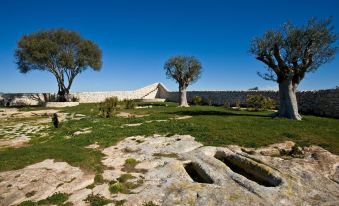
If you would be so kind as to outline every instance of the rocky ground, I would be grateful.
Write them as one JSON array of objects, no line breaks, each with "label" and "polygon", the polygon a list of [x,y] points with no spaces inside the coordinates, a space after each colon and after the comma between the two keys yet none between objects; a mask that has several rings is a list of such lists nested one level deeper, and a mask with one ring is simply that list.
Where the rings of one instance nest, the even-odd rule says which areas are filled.
[{"label": "rocky ground", "polygon": [[69,202],[75,205],[88,205],[92,202],[99,199],[110,205],[142,205],[146,203],[156,205],[339,205],[339,157],[317,146],[313,146],[302,148],[295,146],[293,142],[286,142],[256,149],[239,147],[235,145],[220,147],[203,146],[188,135],[176,135],[169,137],[158,135],[148,137],[136,136],[127,138],[115,145],[107,148],[100,148],[99,144],[87,145],[88,150],[99,150],[105,155],[101,162],[107,167],[101,175],[89,174],[64,162],[58,162],[54,160],[46,160],[15,171],[0,172],[0,205],[15,205],[28,200],[35,202],[45,199],[59,192],[67,194],[68,198],[65,202]]},{"label": "rocky ground", "polygon": [[[59,121],[66,121],[70,119],[80,119],[84,117],[84,116],[80,114],[76,114],[62,113],[58,110],[52,109],[41,110],[29,111],[20,111],[16,108],[5,108],[0,110],[0,147],[21,147],[26,145],[30,141],[32,136],[36,135],[41,136],[46,136],[47,134],[40,131],[52,125],[51,122],[51,118],[54,113],[58,113]],[[83,130],[78,132],[84,132]]]}]

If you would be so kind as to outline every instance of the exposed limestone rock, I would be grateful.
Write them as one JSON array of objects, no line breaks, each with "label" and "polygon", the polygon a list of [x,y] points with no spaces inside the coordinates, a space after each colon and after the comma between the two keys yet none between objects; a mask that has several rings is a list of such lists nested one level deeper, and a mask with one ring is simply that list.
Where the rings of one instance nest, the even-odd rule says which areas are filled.
[{"label": "exposed limestone rock", "polygon": [[139,162],[132,171],[128,171],[135,177],[134,181],[142,180],[143,184],[132,190],[130,194],[118,194],[110,197],[114,200],[126,199],[125,205],[141,205],[146,202],[151,201],[156,204],[163,205],[304,205],[335,204],[339,203],[339,187],[338,183],[339,157],[317,146],[303,148],[304,158],[287,158],[279,155],[289,155],[295,145],[292,141],[257,149],[240,147],[235,145],[231,145],[227,147],[218,147],[204,146],[194,141],[194,137],[176,135],[172,137],[155,136],[151,137],[136,136],[127,138],[116,145],[102,150],[106,156],[102,161],[104,165],[113,169],[106,170],[102,176],[107,180],[117,180],[124,172],[126,159],[133,158]]},{"label": "exposed limestone rock", "polygon": [[73,136],[74,135],[77,136],[83,134],[87,134],[92,132],[91,129],[93,128],[90,127],[88,128],[84,128],[78,131],[74,132]]},{"label": "exposed limestone rock", "polygon": [[184,116],[177,116],[173,118],[170,119],[179,120],[189,119],[193,117],[191,116],[188,115]]},{"label": "exposed limestone rock", "polygon": [[128,127],[133,127],[142,125],[142,123],[134,123],[130,124],[125,124],[121,126],[121,128]]},{"label": "exposed limestone rock", "polygon": [[[32,136],[48,137],[47,133],[42,132],[42,130],[51,126],[51,116],[58,111],[54,109],[29,111],[20,111],[15,108],[6,108],[0,110],[0,147],[20,147],[27,146],[27,144],[30,140]],[[60,122],[70,120],[79,120],[85,117],[85,115],[72,113],[73,114],[65,113],[58,113],[58,118]],[[78,135],[91,132],[88,128],[82,130],[77,132],[73,135]]]},{"label": "exposed limestone rock", "polygon": [[[56,162],[53,160],[50,159],[34,164],[18,170],[3,172],[0,173],[0,179],[2,180],[0,183],[0,206],[15,205],[27,200],[38,201],[46,198],[57,192],[72,194],[69,201],[73,202],[75,205],[79,205],[83,204],[82,200],[86,198],[84,188],[93,183],[94,181],[94,175],[84,174],[79,168],[73,167],[64,162]],[[33,196],[27,197],[25,194],[34,192]]]},{"label": "exposed limestone rock", "polygon": [[35,117],[39,116],[41,117],[46,116],[50,116],[53,114],[58,112],[59,111],[54,109],[31,111],[20,111],[16,108],[5,108],[1,110],[0,111],[0,119],[9,118],[20,118]]},{"label": "exposed limestone rock", "polygon": [[121,112],[116,115],[117,117],[128,118],[139,118],[147,116],[149,116],[148,114],[142,115],[133,114],[126,112]]},{"label": "exposed limestone rock", "polygon": [[0,140],[0,148],[3,147],[21,147],[25,145],[26,143],[30,141],[30,138],[27,136],[23,134],[22,135],[16,136],[12,138],[6,139],[4,139]]},{"label": "exposed limestone rock", "polygon": [[100,146],[96,141],[95,143],[87,146],[84,148],[91,149],[96,149],[100,148]]},{"label": "exposed limestone rock", "polygon": [[[256,149],[231,145],[224,147],[203,146],[188,135],[176,135],[169,137],[155,135],[150,137],[136,136],[127,138],[115,145],[102,150],[105,155],[101,162],[108,168],[101,174],[105,182],[89,187],[94,181],[94,175],[86,175],[79,169],[65,163],[48,160],[26,167],[24,169],[0,173],[0,205],[6,205],[17,204],[25,200],[32,200],[36,201],[50,196],[55,192],[64,192],[70,195],[69,201],[76,205],[90,205],[83,200],[90,194],[103,196],[113,202],[125,200],[125,205],[141,205],[150,201],[158,205],[224,205],[339,205],[339,157],[317,146],[304,147],[297,150],[303,154],[300,158],[293,157],[295,145],[293,142],[287,142]],[[129,188],[111,193],[108,188],[114,183],[129,184]],[[26,198],[25,194],[35,191],[33,196]]]}]

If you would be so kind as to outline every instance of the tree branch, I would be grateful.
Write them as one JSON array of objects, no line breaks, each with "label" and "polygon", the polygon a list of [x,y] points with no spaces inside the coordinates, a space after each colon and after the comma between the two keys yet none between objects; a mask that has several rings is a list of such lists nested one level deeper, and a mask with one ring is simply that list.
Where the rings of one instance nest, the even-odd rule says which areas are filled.
[{"label": "tree branch", "polygon": [[284,69],[286,68],[286,64],[284,62],[280,53],[279,47],[277,43],[275,43],[274,46],[273,50],[273,54],[278,63],[278,65],[280,69]]}]

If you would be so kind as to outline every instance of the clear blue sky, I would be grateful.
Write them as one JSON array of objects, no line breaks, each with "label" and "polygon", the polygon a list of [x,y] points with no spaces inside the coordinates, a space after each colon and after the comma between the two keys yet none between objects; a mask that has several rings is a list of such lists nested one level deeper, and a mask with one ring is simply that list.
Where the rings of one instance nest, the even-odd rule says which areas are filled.
[{"label": "clear blue sky", "polygon": [[[103,66],[101,72],[86,71],[75,80],[72,91],[130,90],[156,82],[162,82],[171,90],[177,90],[176,82],[166,79],[163,69],[163,64],[170,56],[179,54],[188,55],[193,55],[200,59],[203,65],[203,71],[202,78],[196,83],[190,86],[189,90],[228,89],[246,89],[256,86],[260,88],[274,88],[277,84],[262,79],[255,73],[259,71],[265,71],[265,67],[247,52],[252,38],[262,34],[265,30],[278,27],[283,23],[289,20],[298,25],[305,23],[311,17],[325,18],[332,16],[336,32],[339,32],[339,0],[291,0],[277,1],[259,0],[253,1],[227,0],[155,0],[87,1],[57,0],[53,1],[41,0],[0,0],[0,92],[45,92],[58,90],[53,76],[46,72],[34,71],[24,75],[19,73],[14,62],[13,54],[17,42],[22,35],[40,30],[54,28],[65,28],[80,32],[83,36],[96,42],[101,48],[103,52]],[[304,90],[326,88],[332,88],[339,84],[339,57],[337,56],[332,62],[321,67],[316,73],[308,74],[301,84],[299,88]]]}]

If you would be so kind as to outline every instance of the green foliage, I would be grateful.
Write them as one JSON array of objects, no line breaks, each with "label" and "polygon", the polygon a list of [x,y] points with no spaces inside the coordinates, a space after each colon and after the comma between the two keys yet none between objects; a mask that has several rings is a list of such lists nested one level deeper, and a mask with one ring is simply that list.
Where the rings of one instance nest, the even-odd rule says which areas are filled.
[{"label": "green foliage", "polygon": [[[91,68],[96,71],[99,71],[102,65],[101,58],[102,56],[100,48],[96,44],[89,40],[84,39],[76,32],[63,29],[54,29],[52,30],[48,30],[36,32],[29,35],[25,35],[19,40],[17,48],[15,52],[15,56],[19,71],[23,73],[26,73],[32,70],[38,70],[50,72],[56,77],[59,89],[58,94],[65,98],[68,94],[72,84],[76,76],[88,68]],[[65,101],[67,99],[61,99]]]},{"label": "green foliage", "polygon": [[69,195],[65,193],[62,193],[59,192],[55,193],[51,196],[47,198],[44,200],[39,201],[38,204],[41,205],[61,205],[66,201],[68,200]]},{"label": "green foliage", "polygon": [[124,199],[122,200],[116,200],[114,201],[115,205],[116,206],[123,206],[126,202],[126,200]]},{"label": "green foliage", "polygon": [[225,101],[223,105],[224,108],[229,109],[231,107],[229,102]]},{"label": "green foliage", "polygon": [[196,105],[202,105],[203,104],[203,100],[201,96],[194,96],[193,99],[193,104]]},{"label": "green foliage", "polygon": [[132,158],[129,158],[125,160],[125,165],[129,166],[133,166],[133,167],[137,165],[139,163],[136,159]]},{"label": "green foliage", "polygon": [[17,205],[19,206],[36,206],[37,204],[37,203],[30,200],[22,202],[21,203]]},{"label": "green foliage", "polygon": [[106,98],[104,102],[99,103],[99,107],[100,115],[103,117],[107,118],[111,118],[113,116],[117,109],[118,105],[119,102],[117,97],[109,97],[111,98]]},{"label": "green foliage", "polygon": [[109,191],[114,194],[118,193],[123,191],[123,184],[119,182],[117,182],[112,184],[111,184],[109,188]]},{"label": "green foliage", "polygon": [[[105,168],[102,163],[103,154],[98,150],[90,150],[85,147],[96,142],[104,148],[115,145],[126,137],[141,135],[150,136],[154,134],[169,135],[179,134],[180,135],[189,134],[195,137],[197,141],[205,145],[219,146],[233,144],[248,147],[261,147],[270,144],[291,140],[302,146],[313,144],[321,146],[335,154],[339,154],[339,142],[337,138],[339,134],[339,119],[319,117],[305,114],[303,121],[293,122],[287,119],[271,119],[271,111],[258,111],[260,112],[230,110],[223,107],[196,106],[188,108],[178,108],[176,103],[168,103],[168,107],[160,106],[134,111],[135,114],[149,114],[149,116],[131,119],[119,118],[99,118],[97,104],[81,104],[74,107],[62,108],[60,112],[83,114],[88,116],[80,120],[73,120],[65,121],[60,129],[46,128],[40,131],[49,135],[42,138],[35,136],[31,137],[30,144],[25,147],[17,148],[1,148],[0,153],[0,171],[16,170],[42,161],[46,159],[55,159],[66,162],[75,167],[79,167],[83,170],[101,174]],[[139,127],[131,127],[121,128],[122,124],[143,122],[151,120],[169,119],[189,114],[192,118],[178,121],[156,122],[145,124]],[[79,138],[64,138],[83,128],[92,127],[92,133],[85,134]],[[6,121],[0,120],[0,128],[4,128],[8,124],[24,123],[28,120],[11,118]],[[30,111],[42,109],[40,107],[28,107]],[[36,121],[37,116],[28,121]]]},{"label": "green foliage", "polygon": [[125,105],[125,109],[134,109],[136,105],[135,101],[131,99],[127,99],[123,101],[124,105]]},{"label": "green foliage", "polygon": [[96,184],[100,184],[104,183],[104,180],[102,175],[100,174],[96,174],[94,179],[94,183]]},{"label": "green foliage", "polygon": [[124,183],[131,179],[132,179],[136,178],[132,175],[128,173],[124,174],[122,174],[117,180],[122,183]]},{"label": "green foliage", "polygon": [[235,103],[235,107],[240,108],[241,107],[241,103],[240,100],[236,100]]},{"label": "green foliage", "polygon": [[254,111],[258,111],[265,110],[274,109],[276,106],[276,101],[268,97],[265,97],[261,95],[249,95],[247,98],[247,106],[254,109]]},{"label": "green foliage", "polygon": [[36,193],[36,191],[32,191],[25,194],[25,195],[27,198],[30,197],[34,196]]},{"label": "green foliage", "polygon": [[79,98],[75,96],[72,96],[71,98],[71,102],[79,102]]},{"label": "green foliage", "polygon": [[196,82],[200,77],[201,73],[201,68],[202,68],[201,64],[198,59],[192,56],[176,56],[172,57],[165,63],[164,68],[167,77],[173,79],[178,83],[180,87],[186,88],[189,84]]},{"label": "green foliage", "polygon": [[145,202],[141,205],[144,206],[159,206],[151,201],[147,201],[149,202]]},{"label": "green foliage", "polygon": [[279,82],[286,80],[292,80],[294,84],[298,84],[304,77],[306,72],[314,72],[323,64],[328,62],[333,59],[337,51],[337,47],[334,44],[338,38],[331,24],[331,19],[327,19],[318,21],[312,17],[305,26],[297,27],[291,23],[285,23],[281,29],[268,31],[261,37],[254,38],[251,44],[250,52],[260,61],[261,61],[268,66],[269,72],[264,74],[259,74],[262,78]]},{"label": "green foliage", "polygon": [[90,196],[89,194],[85,200],[88,204],[89,202],[91,206],[103,206],[112,202],[111,200],[107,199],[104,197],[98,194],[96,195],[90,194]]},{"label": "green foliage", "polygon": [[131,182],[128,180],[135,179],[135,177],[128,173],[122,175],[117,179],[118,181],[119,182],[113,181],[110,183],[109,191],[114,194],[119,193],[129,194],[132,192],[129,190],[139,187],[143,182],[142,180],[138,180],[136,183],[132,182]]},{"label": "green foliage", "polygon": [[208,101],[208,106],[212,106],[213,104],[213,99],[209,98]]}]

